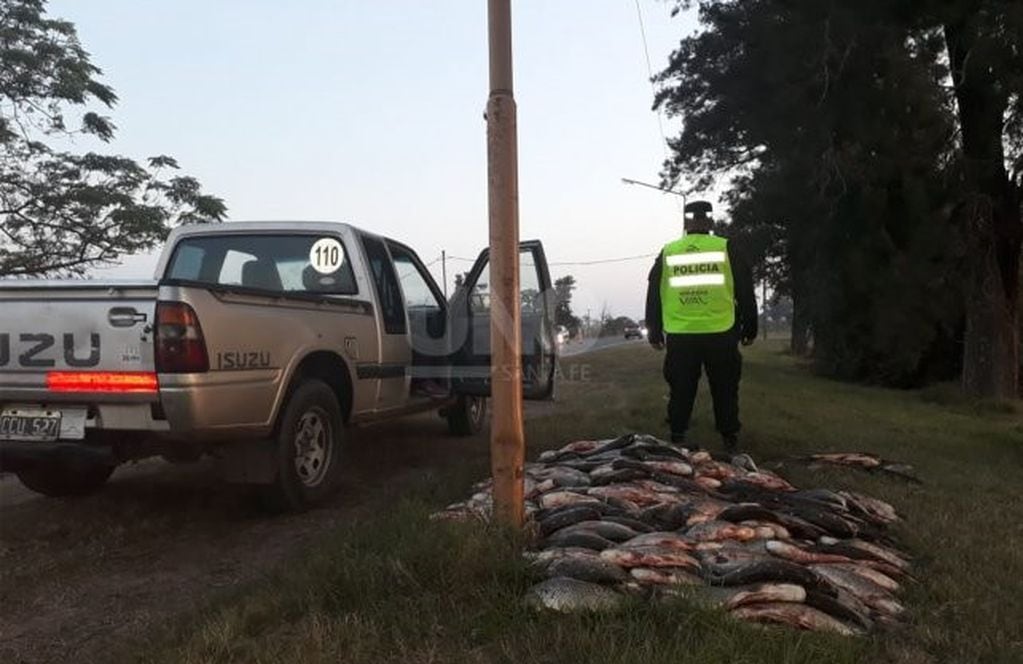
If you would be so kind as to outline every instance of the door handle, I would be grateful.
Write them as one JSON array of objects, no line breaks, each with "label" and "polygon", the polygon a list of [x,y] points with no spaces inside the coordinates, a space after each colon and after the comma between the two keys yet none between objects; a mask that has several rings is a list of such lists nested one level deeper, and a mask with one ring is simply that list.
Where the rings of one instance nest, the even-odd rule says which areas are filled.
[{"label": "door handle", "polygon": [[108,313],[108,322],[114,327],[122,328],[131,327],[138,323],[147,321],[147,314],[139,312],[135,309],[130,307],[116,307],[110,309]]}]

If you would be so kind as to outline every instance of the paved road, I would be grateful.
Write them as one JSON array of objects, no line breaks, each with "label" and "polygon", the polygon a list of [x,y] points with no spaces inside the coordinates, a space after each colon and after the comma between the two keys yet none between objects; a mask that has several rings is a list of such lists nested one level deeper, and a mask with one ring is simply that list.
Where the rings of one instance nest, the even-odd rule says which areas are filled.
[{"label": "paved road", "polygon": [[627,340],[621,337],[616,336],[614,337],[608,337],[592,338],[579,341],[570,341],[563,346],[560,353],[562,357],[570,357],[598,351],[630,344],[634,344],[646,343],[643,339],[635,340],[637,339]]}]

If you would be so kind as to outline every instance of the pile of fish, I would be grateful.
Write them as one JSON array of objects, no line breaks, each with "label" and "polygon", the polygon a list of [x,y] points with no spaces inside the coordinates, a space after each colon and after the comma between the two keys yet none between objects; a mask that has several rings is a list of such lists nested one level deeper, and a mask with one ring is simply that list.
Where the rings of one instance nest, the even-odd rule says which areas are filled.
[{"label": "pile of fish", "polygon": [[[657,601],[680,597],[721,607],[739,619],[851,635],[897,623],[904,608],[895,596],[909,577],[909,557],[897,549],[886,529],[900,518],[889,503],[852,492],[822,489],[800,490],[773,472],[759,469],[747,454],[725,459],[703,451],[690,451],[644,435],[631,434],[613,440],[576,442],[543,454],[525,467],[526,512],[536,538],[536,548],[525,554],[544,580],[530,589],[526,601],[535,606],[561,611],[600,610],[618,606],[631,594]],[[483,482],[470,500],[449,506],[435,518],[462,520],[491,518],[492,498],[489,482]]]}]

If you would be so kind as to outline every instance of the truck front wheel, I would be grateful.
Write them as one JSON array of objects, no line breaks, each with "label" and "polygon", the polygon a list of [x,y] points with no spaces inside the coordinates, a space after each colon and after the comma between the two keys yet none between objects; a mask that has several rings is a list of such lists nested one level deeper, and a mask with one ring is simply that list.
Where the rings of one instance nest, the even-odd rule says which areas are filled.
[{"label": "truck front wheel", "polygon": [[59,465],[41,466],[22,470],[17,473],[18,478],[26,488],[49,497],[63,497],[80,496],[95,492],[104,485],[113,472],[114,467],[102,465],[79,467]]},{"label": "truck front wheel", "polygon": [[308,380],[297,387],[290,396],[280,418],[274,440],[275,446],[276,477],[273,483],[262,488],[264,502],[275,511],[299,511],[323,501],[338,487],[344,432],[341,411],[334,393],[329,386],[318,380]]},{"label": "truck front wheel", "polygon": [[446,409],[445,413],[448,423],[450,434],[458,436],[465,436],[477,434],[482,430],[485,424],[488,410],[486,397],[461,395],[455,404]]}]

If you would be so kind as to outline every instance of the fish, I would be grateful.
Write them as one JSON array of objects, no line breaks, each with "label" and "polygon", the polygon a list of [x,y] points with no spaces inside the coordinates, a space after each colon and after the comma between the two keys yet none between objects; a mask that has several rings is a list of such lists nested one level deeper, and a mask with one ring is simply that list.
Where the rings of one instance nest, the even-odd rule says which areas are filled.
[{"label": "fish", "polygon": [[848,563],[852,561],[849,558],[839,555],[827,553],[819,553],[806,550],[792,544],[776,540],[770,540],[765,543],[765,547],[768,552],[776,556],[806,565],[813,563]]},{"label": "fish", "polygon": [[880,571],[865,565],[851,562],[835,562],[819,561],[823,564],[836,568],[847,570],[856,574],[872,582],[890,592],[896,592],[901,588],[900,584],[889,576]]},{"label": "fish", "polygon": [[545,536],[576,523],[593,520],[601,518],[601,512],[595,508],[587,505],[569,505],[567,508],[553,513],[538,522],[541,535]]},{"label": "fish", "polygon": [[693,510],[691,505],[683,503],[673,503],[655,505],[645,509],[639,514],[638,518],[663,530],[675,530],[684,527]]},{"label": "fish", "polygon": [[773,511],[766,508],[757,503],[739,503],[741,504],[730,505],[720,512],[717,516],[718,519],[735,523],[753,520],[764,522],[769,521],[780,523],[778,515]]},{"label": "fish", "polygon": [[590,485],[590,478],[588,474],[575,469],[562,466],[555,466],[541,469],[527,471],[535,478],[542,481],[553,481],[558,487],[585,487]]},{"label": "fish", "polygon": [[689,462],[692,464],[700,464],[712,461],[712,457],[710,453],[704,450],[700,450],[692,453],[689,458]]},{"label": "fish", "polygon": [[607,522],[616,523],[630,528],[640,534],[654,532],[654,528],[638,519],[625,516],[603,516],[602,520]]},{"label": "fish", "polygon": [[529,606],[536,609],[543,609],[561,612],[590,611],[602,611],[613,610],[623,605],[623,595],[600,585],[567,577],[554,577],[537,584],[528,590],[524,601]]},{"label": "fish", "polygon": [[580,440],[568,444],[559,449],[558,452],[563,453],[568,452],[580,454],[587,454],[592,452],[601,447],[603,441],[591,440]]},{"label": "fish", "polygon": [[728,546],[722,543],[713,543],[719,545],[715,549],[696,549],[696,557],[700,560],[702,571],[711,576],[722,576],[745,567],[753,562],[771,559],[770,555],[761,550],[739,546]]},{"label": "fish", "polygon": [[813,565],[808,568],[837,588],[847,591],[872,609],[884,615],[894,617],[899,615],[904,611],[904,607],[885,589],[872,581],[852,571],[835,566],[823,565]]},{"label": "fish", "polygon": [[598,557],[599,554],[591,549],[576,547],[551,547],[538,551],[528,551],[523,554],[531,563],[543,567],[556,560],[572,557]]},{"label": "fish", "polygon": [[872,454],[858,453],[824,453],[820,454],[813,454],[806,458],[814,462],[848,466],[852,466],[870,469],[879,467],[883,461],[877,456]]},{"label": "fish", "polygon": [[722,486],[722,482],[716,478],[704,476],[697,476],[694,481],[701,487],[706,490],[711,491],[718,489]]},{"label": "fish", "polygon": [[807,591],[804,603],[845,622],[853,624],[865,630],[873,629],[873,622],[870,618],[870,608],[844,589],[837,589],[835,596],[827,595],[813,590]]},{"label": "fish", "polygon": [[729,539],[743,541],[750,540],[755,537],[755,531],[751,528],[730,523],[724,521],[712,520],[694,525],[686,530],[686,537],[698,541],[717,541]]},{"label": "fish", "polygon": [[853,636],[863,633],[859,628],[855,628],[823,612],[804,604],[788,602],[766,602],[740,606],[730,611],[731,615],[740,619],[752,622],[786,625],[806,630],[836,633],[846,636]]},{"label": "fish", "polygon": [[698,586],[703,584],[702,578],[683,568],[659,567],[661,568],[635,567],[628,570],[631,577],[642,584],[672,586]]},{"label": "fish", "polygon": [[591,496],[578,493],[566,491],[556,491],[540,495],[539,502],[540,506],[547,509],[572,505],[582,505],[598,503],[601,501]]},{"label": "fish", "polygon": [[662,483],[653,479],[645,478],[634,481],[634,485],[644,489],[658,493],[666,493],[675,494],[680,493],[679,489],[673,485]]},{"label": "fish", "polygon": [[694,475],[694,470],[692,466],[682,461],[661,461],[649,460],[644,463],[653,470],[662,473],[684,477],[688,477]]},{"label": "fish", "polygon": [[620,544],[620,548],[628,548],[654,546],[677,549],[685,551],[691,551],[694,547],[694,542],[677,533],[671,532],[650,532],[648,533],[640,534]]},{"label": "fish", "polygon": [[628,457],[641,460],[675,460],[687,462],[688,460],[684,453],[672,447],[661,447],[649,445],[638,445],[622,450],[622,455]]},{"label": "fish", "polygon": [[677,490],[684,493],[696,495],[702,495],[708,493],[708,489],[691,478],[659,472],[655,472],[651,475],[651,479],[663,484],[673,487]]},{"label": "fish", "polygon": [[756,464],[750,455],[744,453],[740,453],[731,457],[730,462],[733,466],[749,472],[758,472],[759,470]]},{"label": "fish", "polygon": [[733,478],[739,481],[751,484],[772,491],[796,491],[795,487],[785,480],[773,474],[763,471],[758,472],[752,472]]},{"label": "fish", "polygon": [[681,550],[664,547],[646,546],[648,547],[614,548],[606,549],[599,554],[603,559],[622,567],[680,567],[695,570],[699,570],[699,562],[693,557]]},{"label": "fish", "polygon": [[782,583],[763,583],[745,586],[725,587],[703,587],[698,596],[712,605],[730,610],[743,605],[773,602],[782,602],[801,603],[806,599],[807,593],[801,585]]},{"label": "fish", "polygon": [[764,521],[752,520],[738,522],[738,525],[753,528],[756,533],[755,539],[764,539],[787,540],[791,539],[791,535],[787,529],[779,524]]},{"label": "fish", "polygon": [[753,560],[747,564],[720,575],[708,575],[708,581],[713,585],[729,586],[744,585],[762,582],[777,582],[790,583],[802,586],[807,589],[814,589],[832,596],[836,594],[835,590],[826,579],[817,574],[815,570],[789,561],[777,559]]},{"label": "fish", "polygon": [[614,498],[628,501],[641,507],[668,502],[680,502],[679,497],[669,494],[656,492],[626,485],[605,486],[593,487],[588,490],[588,495],[592,497],[609,498]]},{"label": "fish", "polygon": [[[636,469],[613,469],[608,466],[603,466],[591,472],[591,486],[603,486],[631,482],[649,477],[649,472]],[[602,468],[607,468],[606,471],[601,472]]]},{"label": "fish", "polygon": [[566,577],[594,583],[616,583],[628,581],[630,576],[620,567],[601,558],[597,555],[591,556],[570,556],[553,560],[546,568],[545,572],[547,577]]},{"label": "fish", "polygon": [[524,490],[524,497],[528,500],[533,499],[543,494],[554,490],[559,486],[552,478],[534,483],[529,490]]},{"label": "fish", "polygon": [[848,505],[846,499],[840,494],[831,490],[817,488],[819,489],[802,490],[798,491],[793,494],[794,498],[809,500],[823,504],[841,511],[848,511]]},{"label": "fish", "polygon": [[733,478],[743,472],[729,464],[717,461],[709,460],[704,462],[694,465],[694,471],[697,477],[707,477],[722,480]]},{"label": "fish", "polygon": [[605,441],[600,445],[589,453],[592,456],[603,454],[613,451],[622,449],[631,446],[635,443],[635,434],[627,434],[611,440]]},{"label": "fish", "polygon": [[598,535],[613,542],[624,542],[635,537],[640,534],[626,526],[597,519],[579,522],[555,532],[565,534],[578,532],[591,533]]},{"label": "fish", "polygon": [[601,551],[615,546],[615,543],[593,532],[581,531],[570,532],[558,531],[549,536],[545,541],[545,545],[559,547],[577,547]]},{"label": "fish", "polygon": [[886,525],[900,521],[900,517],[894,507],[885,501],[849,491],[839,492],[846,500],[851,511],[856,511],[869,519]]}]

